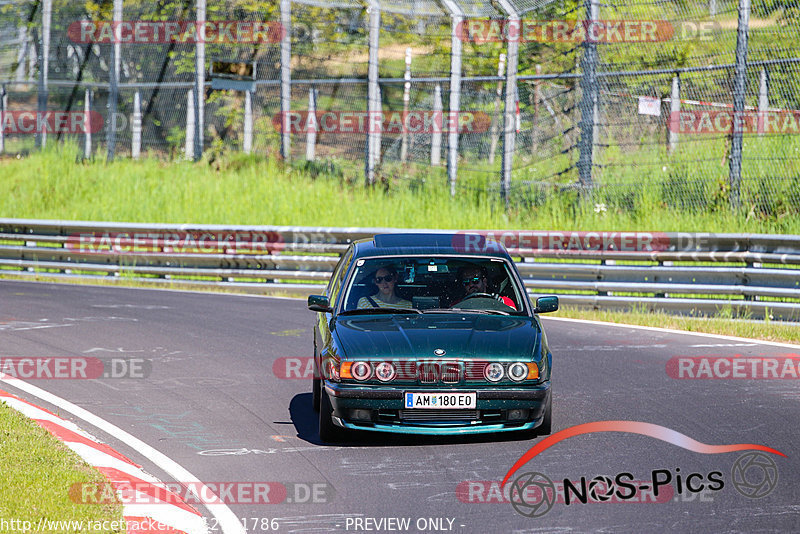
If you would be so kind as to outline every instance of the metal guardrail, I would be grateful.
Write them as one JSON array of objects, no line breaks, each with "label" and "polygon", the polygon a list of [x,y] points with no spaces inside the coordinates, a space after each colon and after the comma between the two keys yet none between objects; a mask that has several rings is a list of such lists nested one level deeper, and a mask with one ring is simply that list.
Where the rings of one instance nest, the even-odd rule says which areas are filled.
[{"label": "metal guardrail", "polygon": [[[688,314],[709,315],[730,309],[734,315],[800,321],[800,236],[738,234],[615,232],[489,231],[473,231],[503,242],[516,261],[530,295],[557,294],[565,304],[605,309],[645,308]],[[380,233],[406,232],[429,233],[443,230],[403,230],[388,228],[336,228],[314,227],[145,224],[12,219],[0,219],[0,274],[43,275],[55,278],[116,281],[133,279],[146,284],[229,288],[261,294],[311,294],[321,291],[340,255],[350,242]],[[465,231],[459,231],[468,247],[471,242]]]}]

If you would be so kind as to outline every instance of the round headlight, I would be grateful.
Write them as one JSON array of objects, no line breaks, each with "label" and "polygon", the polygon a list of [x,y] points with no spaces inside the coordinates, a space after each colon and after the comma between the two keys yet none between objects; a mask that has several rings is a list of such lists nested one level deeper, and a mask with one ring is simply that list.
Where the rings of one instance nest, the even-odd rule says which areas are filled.
[{"label": "round headlight", "polygon": [[387,382],[393,380],[396,375],[396,371],[395,367],[392,363],[388,362],[381,362],[376,366],[375,370],[375,374],[378,379],[383,382]]},{"label": "round headlight", "polygon": [[362,381],[366,380],[370,377],[372,373],[370,365],[366,362],[354,362],[351,368],[351,373],[353,377],[357,380]]},{"label": "round headlight", "polygon": [[502,379],[504,375],[504,371],[503,366],[499,363],[494,362],[487,365],[484,370],[484,376],[488,381],[492,382],[496,382]]},{"label": "round headlight", "polygon": [[528,373],[528,366],[521,362],[515,362],[509,366],[508,371],[509,378],[515,381],[522,381],[527,377]]}]

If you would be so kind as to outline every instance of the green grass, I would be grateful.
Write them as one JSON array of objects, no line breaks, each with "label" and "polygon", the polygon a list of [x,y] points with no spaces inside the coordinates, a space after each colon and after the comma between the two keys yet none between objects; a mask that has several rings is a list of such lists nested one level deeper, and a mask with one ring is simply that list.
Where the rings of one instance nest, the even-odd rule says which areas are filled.
[{"label": "green grass", "polygon": [[[218,154],[210,161],[196,163],[148,158],[138,161],[119,159],[109,164],[101,160],[80,162],[78,148],[63,145],[17,158],[0,160],[0,186],[6,193],[0,197],[0,212],[6,217],[164,223],[195,223],[462,229],[473,228],[568,230],[800,233],[800,218],[788,203],[771,211],[747,209],[734,213],[724,203],[701,210],[667,206],[658,192],[640,186],[615,198],[611,193],[588,202],[569,192],[532,197],[516,190],[509,209],[488,189],[495,180],[489,173],[464,173],[456,198],[450,197],[443,170],[420,166],[416,168],[386,165],[376,187],[364,188],[360,163],[333,161],[321,172],[312,168],[288,167],[273,159],[254,156]],[[606,211],[595,212],[598,201],[607,205]]]},{"label": "green grass", "polygon": [[[0,486],[0,518],[7,520],[30,521],[34,530],[41,520],[64,521],[83,521],[86,527],[86,522],[105,521],[122,521],[121,505],[78,504],[70,499],[69,491],[73,484],[106,484],[106,479],[45,430],[5,404],[0,402],[0,470],[3,482]],[[43,528],[42,532],[79,532],[74,528],[57,529],[52,523],[49,529]],[[10,523],[0,528],[2,532],[23,531]],[[120,530],[99,530],[99,532],[123,532]]]},{"label": "green grass", "polygon": [[746,320],[732,320],[730,314],[723,312],[718,316],[703,318],[676,316],[661,312],[650,312],[637,310],[625,311],[603,311],[566,307],[560,309],[554,316],[627,324],[639,325],[724,335],[788,343],[800,344],[800,325],[793,323],[784,323],[767,320],[762,321]]}]

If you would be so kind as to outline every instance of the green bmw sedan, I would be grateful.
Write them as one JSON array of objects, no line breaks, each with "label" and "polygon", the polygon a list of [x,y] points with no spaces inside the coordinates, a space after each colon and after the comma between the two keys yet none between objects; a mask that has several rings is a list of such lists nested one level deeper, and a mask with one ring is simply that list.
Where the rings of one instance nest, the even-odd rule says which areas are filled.
[{"label": "green bmw sedan", "polygon": [[324,443],[344,440],[349,430],[438,435],[517,431],[548,435],[551,430],[551,355],[538,314],[558,310],[558,297],[541,297],[532,306],[513,261],[502,245],[475,234],[384,234],[352,243],[339,261],[324,293],[308,297],[308,309],[315,311],[313,403],[319,414],[319,434]]}]

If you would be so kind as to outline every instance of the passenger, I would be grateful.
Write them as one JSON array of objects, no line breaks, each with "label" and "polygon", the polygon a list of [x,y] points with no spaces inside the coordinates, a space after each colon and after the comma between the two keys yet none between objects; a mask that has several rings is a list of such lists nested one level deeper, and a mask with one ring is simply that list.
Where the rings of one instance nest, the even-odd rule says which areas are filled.
[{"label": "passenger", "polygon": [[357,305],[357,309],[372,308],[395,308],[412,309],[412,303],[399,297],[395,292],[398,275],[395,269],[391,267],[384,267],[377,270],[374,275],[372,282],[378,287],[378,291],[375,295],[360,298]]},{"label": "passenger", "polygon": [[485,298],[494,298],[502,302],[513,309],[518,310],[513,300],[507,296],[491,295],[488,292],[488,274],[485,267],[474,265],[471,265],[460,268],[458,278],[465,291],[464,297],[459,301],[452,305],[456,306],[470,295],[481,293],[489,295]]}]

